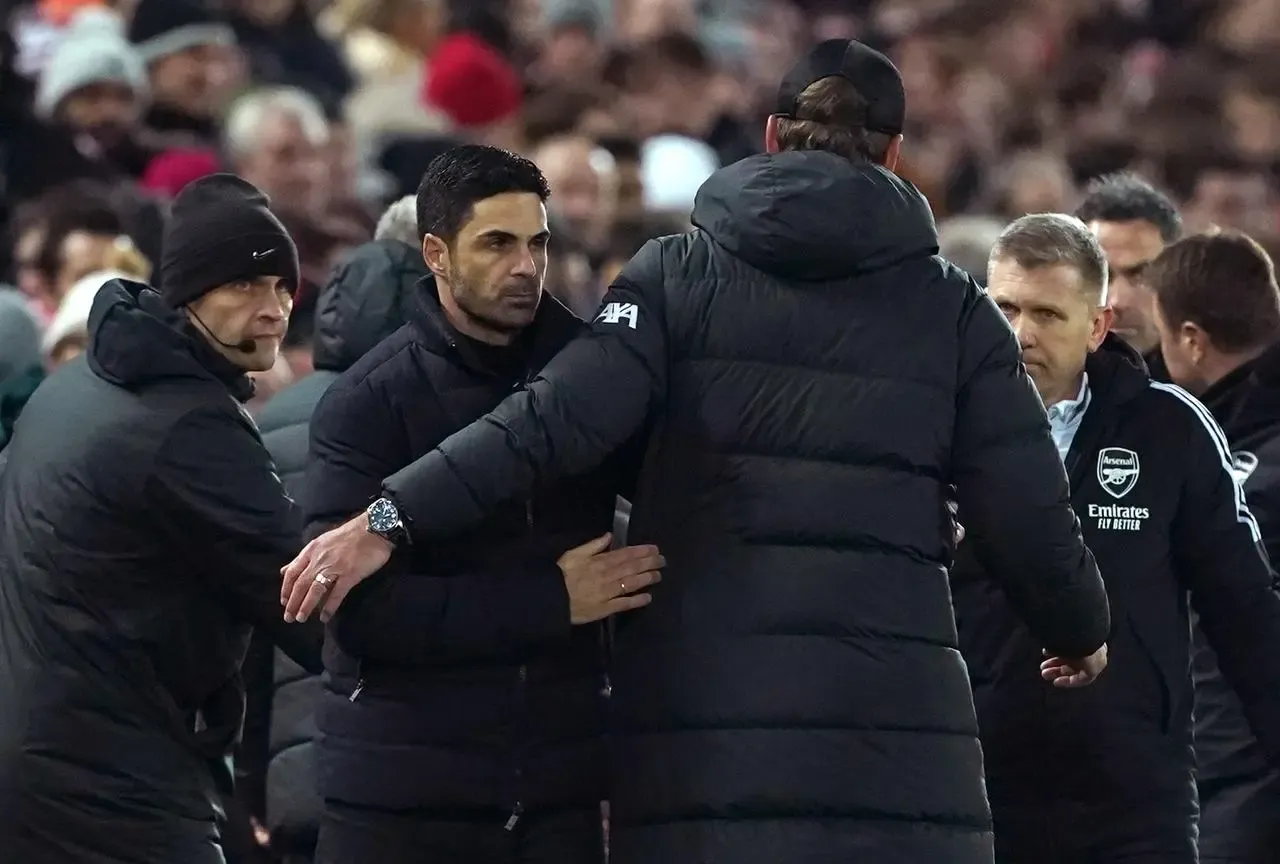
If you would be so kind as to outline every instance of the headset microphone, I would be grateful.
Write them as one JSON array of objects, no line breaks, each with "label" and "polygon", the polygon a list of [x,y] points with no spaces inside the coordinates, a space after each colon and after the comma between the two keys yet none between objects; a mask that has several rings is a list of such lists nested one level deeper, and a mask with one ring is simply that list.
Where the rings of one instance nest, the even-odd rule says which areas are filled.
[{"label": "headset microphone", "polygon": [[199,323],[201,327],[208,336],[219,345],[226,349],[248,354],[254,353],[257,349],[257,339],[247,338],[235,344],[225,342],[218,337],[208,326],[204,324],[195,311],[189,305],[187,308],[192,317]]}]

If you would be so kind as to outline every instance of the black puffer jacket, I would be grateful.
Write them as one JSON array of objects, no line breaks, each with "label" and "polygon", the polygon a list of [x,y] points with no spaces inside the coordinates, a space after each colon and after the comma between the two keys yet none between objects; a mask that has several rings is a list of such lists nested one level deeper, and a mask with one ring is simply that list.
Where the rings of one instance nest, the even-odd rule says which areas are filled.
[{"label": "black puffer jacket", "polygon": [[972,698],[957,643],[947,579],[952,533],[945,502],[952,483],[971,518],[967,530],[1043,642],[1072,657],[1101,645],[1109,624],[1103,587],[1067,502],[1066,480],[1040,401],[1021,368],[1016,342],[1001,313],[969,278],[936,257],[934,222],[920,193],[883,169],[812,152],[753,157],[716,173],[700,190],[693,216],[699,231],[646,244],[613,285],[589,335],[566,348],[530,387],[386,482],[422,543],[464,527],[533,483],[595,464],[649,418],[658,419],[631,514],[630,542],[656,542],[670,563],[650,607],[618,620],[613,669],[613,855],[618,864],[814,864],[833,861],[986,863],[993,853]]},{"label": "black puffer jacket", "polygon": [[[453,541],[400,549],[385,570],[353,589],[334,619],[325,651],[325,691],[318,709],[320,794],[348,804],[486,815],[498,825],[528,809],[597,806],[604,794],[602,629],[599,625],[571,626],[565,581],[556,561],[564,552],[610,530],[623,463],[544,487],[497,512],[478,529]],[[313,417],[304,511],[312,534],[346,519],[376,497],[384,475],[411,461],[518,389],[586,325],[546,295],[534,321],[510,347],[482,346],[455,333],[443,312],[430,278],[418,289],[423,302],[411,322],[360,360],[328,390]]]},{"label": "black puffer jacket", "polygon": [[252,392],[247,377],[214,352],[154,291],[139,284],[115,281],[101,288],[90,314],[88,357],[67,364],[41,386],[18,421],[0,488],[0,856],[13,862],[222,862],[214,843],[214,790],[227,791],[226,758],[240,731],[245,699],[239,670],[253,625],[261,627],[309,668],[318,668],[320,628],[283,624],[279,613],[279,569],[300,549],[300,526],[253,424],[238,403]]},{"label": "black puffer jacket", "polygon": [[[310,420],[317,403],[338,375],[406,322],[406,305],[413,298],[416,283],[428,273],[419,250],[398,241],[375,241],[356,248],[336,269],[318,299],[313,347],[314,372],[269,400],[257,417],[264,441],[290,494],[301,503],[304,492],[302,481],[307,461]],[[309,674],[281,652],[275,652],[272,670],[270,652],[265,652],[257,678],[275,682],[265,698],[251,690],[249,716],[259,718],[254,726],[269,732],[269,742],[262,742],[269,759],[265,781],[266,820],[276,851],[307,854],[314,848],[322,804],[316,792],[312,741],[316,734],[314,712],[320,689],[320,678]]]},{"label": "black puffer jacket", "polygon": [[[1265,753],[1254,736],[1238,696],[1222,674],[1218,660],[1199,627],[1194,634],[1194,658],[1197,778],[1201,802],[1200,845],[1202,860],[1220,859],[1255,864],[1274,861],[1280,842],[1280,769],[1268,764]],[[1280,565],[1280,344],[1216,382],[1201,397],[1225,433],[1232,452],[1233,470],[1241,481],[1273,567]]]}]

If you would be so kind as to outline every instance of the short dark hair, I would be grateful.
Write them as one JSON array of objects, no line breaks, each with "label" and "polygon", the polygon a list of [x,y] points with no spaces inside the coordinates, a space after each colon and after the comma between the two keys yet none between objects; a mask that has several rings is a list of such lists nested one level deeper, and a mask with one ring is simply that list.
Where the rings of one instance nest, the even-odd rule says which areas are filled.
[{"label": "short dark hair", "polygon": [[1107,263],[1103,251],[1094,236],[1080,219],[1065,214],[1041,213],[1023,216],[1009,224],[996,241],[991,251],[990,262],[1011,261],[1026,271],[1060,265],[1070,266],[1079,273],[1092,300],[1100,305],[1105,302],[1108,279]]},{"label": "short dark hair", "polygon": [[56,188],[41,198],[38,208],[44,215],[44,233],[35,264],[37,269],[48,278],[54,278],[62,265],[62,246],[69,235],[79,232],[114,237],[126,234],[124,216],[113,200],[108,187],[89,181],[78,181]]},{"label": "short dark hair", "polygon": [[446,151],[431,162],[423,176],[417,191],[416,208],[419,239],[430,233],[452,244],[463,225],[471,218],[474,205],[479,201],[505,193],[520,192],[535,194],[544,202],[550,197],[550,189],[542,172],[532,161],[506,150],[483,145],[462,145]]},{"label": "short dark hair", "polygon": [[1155,294],[1165,320],[1173,327],[1188,320],[1202,328],[1216,347],[1227,352],[1245,351],[1270,343],[1280,334],[1280,296],[1273,261],[1262,246],[1246,234],[1234,230],[1188,236],[1167,247],[1144,270],[1143,281]]},{"label": "short dark hair", "polygon": [[777,120],[777,142],[780,150],[820,150],[834,153],[856,162],[883,163],[894,136],[883,133],[869,131],[865,127],[868,102],[852,83],[842,77],[829,75],[807,86],[796,98],[794,118],[778,115]]},{"label": "short dark hair", "polygon": [[1166,243],[1176,240],[1182,234],[1182,218],[1176,206],[1169,196],[1138,175],[1131,172],[1118,172],[1095,178],[1087,186],[1084,200],[1074,214],[1084,222],[1102,221],[1109,222],[1144,221],[1156,227]]}]

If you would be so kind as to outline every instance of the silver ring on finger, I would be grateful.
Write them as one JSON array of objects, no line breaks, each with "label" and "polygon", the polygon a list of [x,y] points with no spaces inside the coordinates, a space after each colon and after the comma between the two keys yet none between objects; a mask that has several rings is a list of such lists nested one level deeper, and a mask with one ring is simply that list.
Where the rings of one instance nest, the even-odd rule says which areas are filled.
[{"label": "silver ring on finger", "polygon": [[328,575],[327,571],[323,571],[314,576],[314,582],[322,587],[327,589],[335,581]]}]

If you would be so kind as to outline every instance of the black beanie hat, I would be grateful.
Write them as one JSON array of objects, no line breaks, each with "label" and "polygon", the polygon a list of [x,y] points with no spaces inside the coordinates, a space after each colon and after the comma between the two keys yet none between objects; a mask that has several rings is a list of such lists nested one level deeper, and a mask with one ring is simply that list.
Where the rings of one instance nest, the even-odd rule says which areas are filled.
[{"label": "black beanie hat", "polygon": [[233,174],[213,174],[197,180],[185,187],[173,201],[164,235],[159,280],[159,291],[172,307],[181,308],[221,285],[266,276],[281,277],[293,292],[301,279],[296,246],[281,222],[270,210],[267,196],[250,183]]}]

